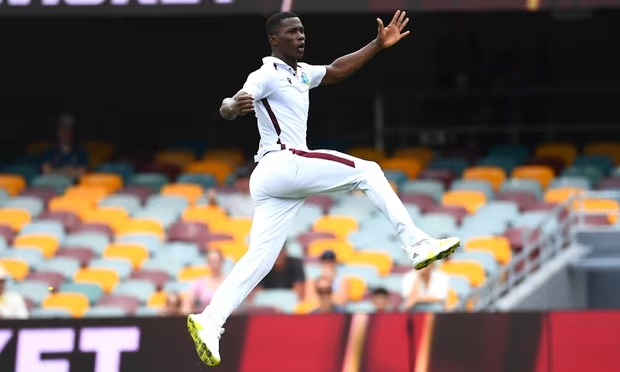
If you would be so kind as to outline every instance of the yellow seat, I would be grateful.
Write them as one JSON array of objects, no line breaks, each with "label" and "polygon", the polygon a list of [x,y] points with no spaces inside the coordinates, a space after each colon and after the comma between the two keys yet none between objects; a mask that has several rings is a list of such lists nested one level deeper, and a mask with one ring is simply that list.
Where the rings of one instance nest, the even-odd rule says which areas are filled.
[{"label": "yellow seat", "polygon": [[553,169],[547,166],[539,165],[526,165],[517,167],[513,170],[512,177],[519,179],[532,179],[538,181],[543,189],[546,189],[554,177],[554,173]]},{"label": "yellow seat", "polygon": [[327,216],[323,216],[317,219],[313,225],[312,230],[319,232],[326,232],[334,234],[341,239],[346,239],[348,235],[355,231],[359,230],[359,225],[358,221],[354,218],[349,216],[340,216],[331,215]]},{"label": "yellow seat", "polygon": [[543,157],[556,157],[562,159],[567,166],[573,163],[578,154],[578,150],[576,146],[572,144],[566,143],[548,143],[546,144],[542,144],[538,146],[535,151],[536,156]]},{"label": "yellow seat", "polygon": [[620,143],[614,142],[593,142],[595,143],[590,143],[585,146],[583,152],[586,155],[605,155],[611,157],[616,165],[620,165]]},{"label": "yellow seat", "polygon": [[219,220],[215,220],[208,224],[210,231],[217,233],[232,235],[238,238],[244,239],[250,232],[252,224],[252,218],[234,217],[236,218],[230,218]]},{"label": "yellow seat", "polygon": [[53,145],[53,141],[49,141],[45,140],[47,141],[37,141],[31,142],[27,145],[25,149],[25,153],[30,155],[39,154],[40,154],[46,151]]},{"label": "yellow seat", "polygon": [[351,265],[365,265],[373,267],[377,269],[379,275],[384,276],[388,275],[391,271],[393,263],[392,258],[389,254],[381,251],[363,250],[365,251],[359,251],[348,257],[346,259],[345,263]]},{"label": "yellow seat", "polygon": [[483,180],[489,182],[492,186],[495,191],[498,191],[506,179],[507,177],[506,172],[502,168],[490,166],[479,166],[475,167],[466,168],[462,176],[463,179],[479,180]]},{"label": "yellow seat", "polygon": [[610,224],[616,224],[618,219],[618,215],[620,208],[619,204],[616,200],[608,199],[576,199],[573,204],[573,209],[595,214],[597,213],[604,214],[608,215],[608,220]]},{"label": "yellow seat", "polygon": [[563,203],[570,199],[570,198],[583,192],[583,190],[579,188],[569,187],[564,187],[560,188],[551,189],[546,191],[544,197],[545,202],[550,203],[554,203],[558,204]]},{"label": "yellow seat", "polygon": [[486,198],[485,194],[479,191],[459,190],[454,190],[444,193],[442,199],[442,205],[447,206],[460,206],[464,208],[471,214],[476,213],[477,210],[486,203]]},{"label": "yellow seat", "polygon": [[26,182],[23,176],[18,175],[10,174],[0,174],[0,187],[6,190],[9,195],[13,196],[18,195],[21,191],[25,189],[26,185]]},{"label": "yellow seat", "polygon": [[57,251],[59,246],[59,242],[55,236],[40,234],[28,234],[26,235],[19,235],[14,239],[13,245],[17,248],[34,248],[41,251],[45,258],[50,258],[54,256]]},{"label": "yellow seat", "polygon": [[65,211],[74,213],[82,218],[91,210],[95,208],[97,204],[97,200],[84,199],[77,197],[58,196],[51,199],[48,205],[48,209],[51,211]]},{"label": "yellow seat", "polygon": [[448,295],[445,304],[445,309],[449,311],[454,309],[458,304],[459,300],[459,297],[457,293],[454,289],[450,288],[448,291]]},{"label": "yellow seat", "polygon": [[349,243],[345,241],[336,239],[318,239],[311,242],[308,247],[308,256],[313,257],[318,257],[324,252],[329,250],[335,252],[338,262],[347,262],[356,253],[354,247]]},{"label": "yellow seat", "polygon": [[165,231],[161,223],[157,221],[153,220],[140,218],[131,219],[120,227],[117,233],[118,236],[121,236],[131,234],[150,234],[158,236],[162,241],[165,237]]},{"label": "yellow seat", "polygon": [[62,292],[49,294],[42,302],[42,308],[49,309],[64,309],[70,312],[73,317],[82,317],[84,313],[88,310],[90,305],[88,297],[82,293]]},{"label": "yellow seat", "polygon": [[215,249],[220,251],[224,257],[232,259],[235,262],[239,260],[247,251],[248,247],[246,243],[239,241],[213,241],[208,244],[208,249]]},{"label": "yellow seat", "polygon": [[90,223],[99,223],[107,225],[115,232],[118,232],[125,224],[129,222],[130,218],[128,213],[125,209],[114,207],[101,207],[96,209],[90,210],[86,210],[83,215],[83,221]]},{"label": "yellow seat", "polygon": [[304,314],[308,314],[312,312],[313,310],[317,309],[319,305],[318,302],[314,301],[301,301],[295,306],[294,313],[300,315]]},{"label": "yellow seat", "polygon": [[244,161],[242,153],[240,150],[236,150],[230,149],[229,150],[223,149],[216,149],[207,151],[202,160],[214,160],[223,161],[228,163],[235,167],[241,165]]},{"label": "yellow seat", "polygon": [[119,175],[110,173],[93,173],[82,176],[80,180],[80,185],[87,186],[103,187],[107,192],[109,194],[114,193],[123,187],[123,183],[122,179]]},{"label": "yellow seat", "polygon": [[394,157],[414,158],[421,162],[422,165],[425,166],[433,159],[434,155],[433,151],[429,148],[425,147],[410,147],[404,148],[398,150],[394,153]]},{"label": "yellow seat", "polygon": [[190,266],[184,268],[178,273],[177,278],[178,281],[194,281],[202,277],[205,277],[209,275],[211,271],[209,267],[205,266]]},{"label": "yellow seat", "polygon": [[363,278],[358,276],[353,275],[349,275],[344,278],[347,282],[348,293],[348,297],[350,301],[359,301],[363,299],[367,291],[367,285]]},{"label": "yellow seat", "polygon": [[493,236],[489,237],[482,237],[470,239],[467,242],[464,247],[464,251],[485,251],[493,254],[496,261],[503,265],[507,264],[511,261],[512,252],[509,240],[507,238],[499,236]]},{"label": "yellow seat", "polygon": [[15,281],[20,281],[26,278],[30,271],[29,264],[25,260],[18,258],[0,258],[0,264],[11,276]]},{"label": "yellow seat", "polygon": [[360,158],[365,160],[374,161],[378,163],[382,161],[386,158],[384,151],[376,149],[373,147],[355,147],[350,149],[349,149],[348,153],[352,156]]},{"label": "yellow seat", "polygon": [[96,284],[102,287],[105,293],[110,293],[116,286],[120,282],[120,278],[118,273],[112,269],[106,268],[84,268],[75,273],[73,281],[77,283],[91,283]]},{"label": "yellow seat", "polygon": [[149,253],[147,249],[143,246],[139,244],[129,243],[112,243],[106,247],[103,253],[103,258],[118,258],[125,259],[131,262],[135,270],[139,270],[145,260],[149,258]]},{"label": "yellow seat", "polygon": [[225,161],[217,160],[202,160],[202,161],[189,164],[186,171],[189,173],[210,174],[214,176],[219,184],[224,184],[227,179],[234,171],[234,167],[229,163]]},{"label": "yellow seat", "polygon": [[167,293],[163,291],[159,291],[154,293],[149,297],[149,298],[147,302],[147,306],[153,308],[160,308],[166,306],[167,298]]},{"label": "yellow seat", "polygon": [[19,231],[26,224],[30,223],[31,219],[30,214],[26,211],[21,209],[13,208],[0,208],[0,224],[8,225],[15,231]]},{"label": "yellow seat", "polygon": [[99,141],[87,141],[82,143],[82,145],[85,149],[89,156],[89,162],[91,167],[95,167],[110,159],[115,152],[115,148],[113,144],[107,142]]},{"label": "yellow seat", "polygon": [[469,282],[472,287],[479,287],[484,283],[486,278],[483,266],[480,263],[471,261],[447,261],[440,264],[439,270],[446,273],[450,275],[459,275],[465,277]]},{"label": "yellow seat", "polygon": [[200,185],[194,184],[177,183],[173,184],[166,185],[162,188],[161,193],[163,195],[175,195],[183,197],[192,205],[204,194],[204,190]]},{"label": "yellow seat", "polygon": [[100,186],[86,185],[80,185],[67,188],[65,192],[64,196],[71,199],[79,199],[90,200],[96,203],[98,202],[109,194],[108,190],[104,187]]},{"label": "yellow seat", "polygon": [[420,173],[422,169],[422,164],[419,160],[412,158],[390,158],[383,160],[379,163],[383,170],[388,171],[401,171],[405,173],[409,179],[415,179]]},{"label": "yellow seat", "polygon": [[155,158],[155,162],[160,164],[164,164],[176,166],[183,168],[194,161],[195,161],[195,155],[193,151],[187,150],[167,150],[156,153]]},{"label": "yellow seat", "polygon": [[215,206],[190,206],[183,211],[181,218],[183,221],[192,222],[199,222],[208,225],[212,223],[217,223],[220,221],[228,219],[228,217],[225,210],[219,207]]}]

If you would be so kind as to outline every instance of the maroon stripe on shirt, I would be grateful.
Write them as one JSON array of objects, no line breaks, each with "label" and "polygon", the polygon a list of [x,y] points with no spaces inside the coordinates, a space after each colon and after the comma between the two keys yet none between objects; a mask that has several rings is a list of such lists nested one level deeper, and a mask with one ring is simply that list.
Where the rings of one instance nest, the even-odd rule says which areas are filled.
[{"label": "maroon stripe on shirt", "polygon": [[271,107],[267,99],[263,98],[261,101],[265,107],[278,137],[277,144],[281,145],[281,149],[286,149],[285,145],[281,143],[281,141],[279,137],[281,133],[281,129],[276,116]]},{"label": "maroon stripe on shirt", "polygon": [[290,150],[296,155],[308,158],[313,158],[320,159],[337,162],[345,165],[351,167],[355,168],[355,163],[351,160],[336,156],[336,155],[318,152],[308,152],[300,150],[292,149]]}]

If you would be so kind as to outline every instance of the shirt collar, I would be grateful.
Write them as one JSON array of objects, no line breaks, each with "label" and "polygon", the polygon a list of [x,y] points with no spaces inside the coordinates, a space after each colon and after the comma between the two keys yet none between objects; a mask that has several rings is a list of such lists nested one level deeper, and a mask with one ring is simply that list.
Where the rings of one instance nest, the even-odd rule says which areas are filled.
[{"label": "shirt collar", "polygon": [[[295,72],[290,66],[280,59],[276,57],[272,56],[268,56],[263,58],[263,63],[266,64],[271,63],[277,66],[280,66],[294,73]],[[301,67],[298,63],[297,67],[298,71]]]}]

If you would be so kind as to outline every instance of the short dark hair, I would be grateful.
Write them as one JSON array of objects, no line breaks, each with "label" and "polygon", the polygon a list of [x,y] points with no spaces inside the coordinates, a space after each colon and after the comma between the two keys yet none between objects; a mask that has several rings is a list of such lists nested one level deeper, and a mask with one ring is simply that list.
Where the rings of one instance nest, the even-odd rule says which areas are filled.
[{"label": "short dark hair", "polygon": [[282,21],[289,18],[295,18],[299,16],[292,12],[280,12],[270,16],[266,22],[266,32],[267,36],[276,34],[277,33]]},{"label": "short dark hair", "polygon": [[372,295],[375,296],[379,296],[379,295],[383,296],[387,296],[389,295],[388,291],[384,288],[383,287],[379,287],[372,290]]}]

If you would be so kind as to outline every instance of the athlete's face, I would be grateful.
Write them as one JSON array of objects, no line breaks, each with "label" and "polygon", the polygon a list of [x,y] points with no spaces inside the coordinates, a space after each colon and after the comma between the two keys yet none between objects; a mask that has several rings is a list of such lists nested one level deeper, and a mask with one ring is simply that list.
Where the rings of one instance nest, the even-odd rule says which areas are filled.
[{"label": "athlete's face", "polygon": [[305,48],[305,31],[302,23],[300,19],[296,17],[292,18],[289,18],[282,20],[280,26],[278,34],[273,36],[272,42],[275,48],[288,59],[293,59],[298,60],[303,57]]}]

